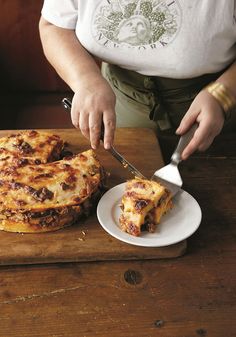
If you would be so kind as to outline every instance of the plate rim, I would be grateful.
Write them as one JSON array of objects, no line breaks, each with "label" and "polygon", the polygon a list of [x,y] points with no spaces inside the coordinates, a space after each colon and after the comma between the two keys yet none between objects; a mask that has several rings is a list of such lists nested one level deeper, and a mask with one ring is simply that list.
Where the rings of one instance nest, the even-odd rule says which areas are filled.
[{"label": "plate rim", "polygon": [[[197,201],[191,194],[181,188],[180,193],[184,194],[194,202],[198,213],[199,213],[199,218],[192,230],[180,239],[173,240],[168,243],[160,243],[152,244],[147,244],[147,238],[137,237],[131,235],[125,232],[118,228],[117,224],[114,223],[115,232],[119,230],[119,236],[111,230],[109,226],[104,225],[100,215],[100,211],[101,205],[108,196],[114,192],[114,190],[122,188],[124,189],[126,182],[124,182],[114,186],[105,192],[99,201],[97,207],[97,216],[99,223],[104,230],[113,237],[125,243],[137,246],[144,247],[155,248],[161,247],[165,247],[176,244],[186,239],[195,233],[199,227],[201,223],[202,219],[202,213],[200,205]],[[114,206],[115,206],[116,201],[115,199]],[[119,197],[116,199],[122,199]],[[173,198],[175,198],[179,195],[178,195]]]}]

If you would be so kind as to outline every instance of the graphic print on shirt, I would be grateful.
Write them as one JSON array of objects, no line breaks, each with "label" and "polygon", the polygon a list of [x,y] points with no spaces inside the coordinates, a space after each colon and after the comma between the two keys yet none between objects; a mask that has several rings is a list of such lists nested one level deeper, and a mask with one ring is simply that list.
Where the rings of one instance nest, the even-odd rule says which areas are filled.
[{"label": "graphic print on shirt", "polygon": [[98,43],[108,48],[120,47],[121,48],[129,48],[146,49],[149,47],[153,49],[155,48],[167,46],[176,36],[179,30],[181,23],[181,9],[178,0],[105,0],[100,3],[95,12],[93,20],[93,35]]}]

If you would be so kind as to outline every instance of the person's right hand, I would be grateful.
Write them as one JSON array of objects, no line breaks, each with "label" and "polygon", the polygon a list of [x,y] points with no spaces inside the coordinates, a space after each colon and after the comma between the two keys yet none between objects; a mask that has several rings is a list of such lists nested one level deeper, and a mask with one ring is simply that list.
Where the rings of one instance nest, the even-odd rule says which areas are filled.
[{"label": "person's right hand", "polygon": [[88,75],[85,80],[81,81],[74,95],[72,102],[71,116],[72,122],[75,127],[80,129],[83,135],[90,140],[91,146],[94,149],[98,148],[100,141],[102,122],[104,125],[104,148],[108,149],[113,145],[116,121],[115,110],[115,94],[106,80],[102,76],[94,76]]}]

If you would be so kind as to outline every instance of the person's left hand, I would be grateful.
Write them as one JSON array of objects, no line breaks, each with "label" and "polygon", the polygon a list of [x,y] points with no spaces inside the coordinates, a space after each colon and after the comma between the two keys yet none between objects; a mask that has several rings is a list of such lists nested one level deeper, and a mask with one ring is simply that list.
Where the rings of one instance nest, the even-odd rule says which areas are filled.
[{"label": "person's left hand", "polygon": [[196,96],[189,109],[186,113],[175,133],[182,136],[195,122],[199,124],[198,128],[196,130],[192,139],[188,145],[185,149],[182,154],[182,159],[184,160],[188,158],[191,154],[197,150],[200,151],[205,151],[212,143],[214,139],[221,131],[223,127],[225,118],[223,109],[214,97],[204,89]]}]

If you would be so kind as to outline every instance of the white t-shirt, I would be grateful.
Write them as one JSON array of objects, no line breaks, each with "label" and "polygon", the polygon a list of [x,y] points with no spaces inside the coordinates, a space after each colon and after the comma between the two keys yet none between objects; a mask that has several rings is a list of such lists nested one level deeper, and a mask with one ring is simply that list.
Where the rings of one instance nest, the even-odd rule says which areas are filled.
[{"label": "white t-shirt", "polygon": [[150,76],[159,76],[173,78],[189,78],[222,70],[236,58],[236,0],[45,0],[42,11],[42,16],[48,21],[60,27],[75,30],[80,43],[92,54],[106,62]]}]

